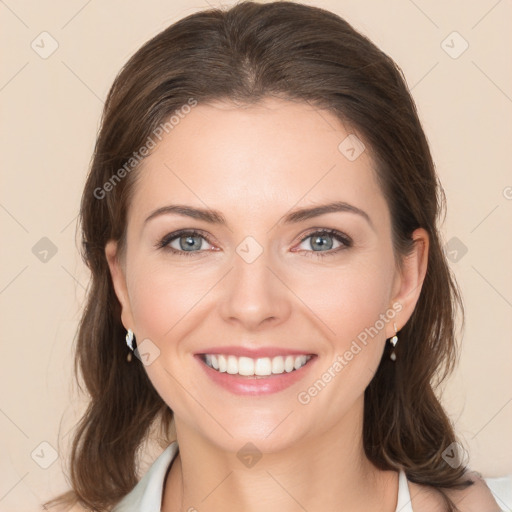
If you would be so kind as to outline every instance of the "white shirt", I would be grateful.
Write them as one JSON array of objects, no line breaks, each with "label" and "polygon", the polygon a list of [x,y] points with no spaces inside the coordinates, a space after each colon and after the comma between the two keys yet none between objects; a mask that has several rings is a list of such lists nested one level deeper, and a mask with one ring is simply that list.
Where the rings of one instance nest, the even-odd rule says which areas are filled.
[{"label": "white shirt", "polygon": [[[161,512],[164,487],[167,471],[178,452],[178,445],[174,440],[154,462],[143,477],[129,494],[124,497],[110,512]],[[399,477],[399,485],[397,506],[395,512],[413,512],[409,490],[405,473],[400,470]]]}]

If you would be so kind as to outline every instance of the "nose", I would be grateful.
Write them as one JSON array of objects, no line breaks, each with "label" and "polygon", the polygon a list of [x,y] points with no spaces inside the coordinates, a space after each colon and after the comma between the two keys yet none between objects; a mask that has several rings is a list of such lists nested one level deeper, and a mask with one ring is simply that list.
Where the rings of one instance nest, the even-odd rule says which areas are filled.
[{"label": "nose", "polygon": [[220,307],[221,315],[226,322],[233,323],[238,323],[246,330],[255,331],[263,327],[276,326],[286,321],[290,315],[292,306],[291,299],[292,293],[285,283],[284,276],[279,275],[279,271],[275,269],[276,265],[271,265],[271,259],[266,249],[252,262],[247,261],[237,253],[233,256],[233,268],[223,281],[223,287]]}]

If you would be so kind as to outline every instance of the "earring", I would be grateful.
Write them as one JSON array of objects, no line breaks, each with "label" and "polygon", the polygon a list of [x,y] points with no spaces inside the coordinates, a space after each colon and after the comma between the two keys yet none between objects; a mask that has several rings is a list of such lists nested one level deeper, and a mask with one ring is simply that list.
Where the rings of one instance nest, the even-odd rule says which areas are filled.
[{"label": "earring", "polygon": [[398,341],[397,330],[395,322],[394,324],[395,334],[390,340],[391,345],[392,343],[393,349],[390,355],[390,359],[393,361],[396,361],[396,354],[394,349]]},{"label": "earring", "polygon": [[[132,330],[128,328],[126,336],[126,342],[129,348],[133,351],[133,343],[134,335]],[[131,363],[132,358],[132,354],[130,351],[127,356],[127,361]]]}]

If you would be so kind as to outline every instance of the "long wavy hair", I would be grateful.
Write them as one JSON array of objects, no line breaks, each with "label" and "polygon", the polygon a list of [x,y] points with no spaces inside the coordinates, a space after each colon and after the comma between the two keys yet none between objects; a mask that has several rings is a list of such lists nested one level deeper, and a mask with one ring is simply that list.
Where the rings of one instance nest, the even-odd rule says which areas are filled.
[{"label": "long wavy hair", "polygon": [[445,208],[445,198],[418,114],[399,66],[342,18],[326,10],[289,1],[260,4],[246,0],[228,9],[207,9],[182,18],[149,40],[131,57],[118,74],[108,94],[81,204],[82,256],[92,275],[76,341],[75,374],[83,379],[89,397],[88,407],[75,430],[69,461],[71,490],[48,502],[45,506],[78,503],[95,511],[108,511],[137,484],[141,449],[157,424],[166,443],[174,414],[153,387],[140,361],[128,363],[120,307],[113,286],[105,254],[106,241],[114,239],[124,248],[126,231],[126,215],[140,166],[133,155],[193,98],[198,104],[225,99],[251,105],[268,96],[305,102],[331,112],[345,125],[358,131],[376,163],[377,177],[391,213],[393,246],[398,264],[412,247],[411,232],[421,226],[430,236],[427,272],[416,308],[401,333],[395,364],[385,354],[375,375],[365,391],[363,437],[366,457],[381,470],[404,470],[410,481],[436,488],[443,495],[447,511],[456,510],[445,489],[471,486],[463,465],[454,468],[443,459],[443,451],[458,439],[435,391],[452,370],[457,358],[457,318],[463,319],[463,307],[459,289],[445,257],[438,226]]}]

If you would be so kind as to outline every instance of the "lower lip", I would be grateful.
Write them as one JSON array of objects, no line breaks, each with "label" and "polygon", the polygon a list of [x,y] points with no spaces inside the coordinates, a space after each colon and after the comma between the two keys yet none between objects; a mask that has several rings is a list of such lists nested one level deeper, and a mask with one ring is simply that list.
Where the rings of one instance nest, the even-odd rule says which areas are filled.
[{"label": "lower lip", "polygon": [[195,357],[208,376],[217,384],[231,392],[238,395],[249,395],[253,396],[260,395],[265,395],[281,391],[291,386],[305,376],[318,357],[313,356],[306,364],[297,370],[287,373],[277,374],[266,376],[250,377],[230,374],[226,372],[220,372],[210,367],[203,361],[199,355],[195,355]]}]

